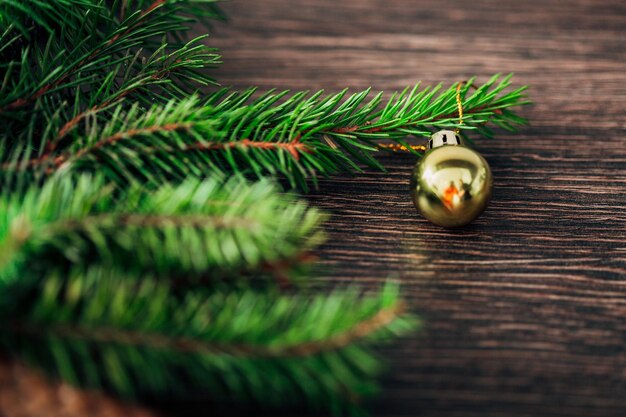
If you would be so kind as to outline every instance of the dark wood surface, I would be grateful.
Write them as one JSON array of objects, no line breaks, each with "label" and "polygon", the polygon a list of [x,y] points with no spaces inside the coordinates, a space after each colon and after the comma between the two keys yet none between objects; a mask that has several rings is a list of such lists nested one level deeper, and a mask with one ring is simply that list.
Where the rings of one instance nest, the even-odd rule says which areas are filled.
[{"label": "dark wood surface", "polygon": [[[626,69],[626,3],[622,0],[600,1],[532,0],[528,1],[462,0],[233,0],[224,6],[232,22],[216,27],[210,43],[221,48],[225,63],[216,73],[222,84],[245,87],[339,90],[347,86],[358,90],[369,86],[390,92],[421,80],[427,84],[458,81],[477,74],[482,81],[495,72],[515,72],[518,84],[529,84],[535,105],[521,111],[533,124],[516,134],[499,132],[494,140],[479,140],[476,147],[490,162],[495,180],[494,198],[487,212],[471,226],[454,232],[435,227],[418,216],[408,198],[408,178],[414,160],[409,155],[382,158],[390,172],[373,172],[324,180],[310,201],[333,214],[328,226],[332,239],[319,253],[329,272],[323,279],[375,284],[391,277],[404,282],[404,296],[427,323],[423,332],[384,350],[393,366],[383,382],[383,393],[373,406],[373,415],[385,417],[432,416],[460,417],[467,416],[626,416]],[[25,399],[29,393],[10,381],[3,386],[5,404],[11,388]],[[73,391],[56,387],[55,396],[76,401]],[[40,410],[59,411],[58,402],[40,400]],[[11,365],[0,364],[0,373],[15,372]],[[170,415],[189,414],[181,408]],[[198,406],[194,415],[205,415]],[[131,409],[118,415],[134,415]]]},{"label": "dark wood surface", "polygon": [[374,88],[391,92],[421,80],[428,84],[458,81],[477,74],[482,81],[495,72],[515,72],[517,84],[531,84],[529,93],[536,105],[521,111],[533,124],[516,134],[499,132],[494,140],[477,140],[477,148],[490,162],[495,180],[494,198],[487,212],[471,226],[461,231],[446,231],[418,217],[407,194],[412,157],[383,158],[389,173],[374,172],[325,180],[310,200],[332,213],[330,242],[320,251],[324,262],[332,268],[332,280],[378,282],[392,276],[404,281],[404,294],[426,321],[426,331],[385,351],[392,359],[392,369],[384,382],[383,395],[374,407],[375,416],[626,416],[626,60],[626,4],[623,0],[607,1],[534,0],[530,1],[372,0],[236,0],[225,6],[233,21],[227,26],[219,26],[213,42],[222,49],[225,64],[218,74],[224,85],[309,89]]}]

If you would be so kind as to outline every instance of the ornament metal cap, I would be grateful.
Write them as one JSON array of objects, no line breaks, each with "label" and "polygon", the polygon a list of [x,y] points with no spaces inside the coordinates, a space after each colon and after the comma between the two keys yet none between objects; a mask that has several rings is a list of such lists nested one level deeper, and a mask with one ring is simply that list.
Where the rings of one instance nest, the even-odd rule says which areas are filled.
[{"label": "ornament metal cap", "polygon": [[442,130],[433,134],[430,139],[428,143],[428,149],[432,149],[443,146],[450,145],[463,145],[460,135],[456,132],[451,130]]}]

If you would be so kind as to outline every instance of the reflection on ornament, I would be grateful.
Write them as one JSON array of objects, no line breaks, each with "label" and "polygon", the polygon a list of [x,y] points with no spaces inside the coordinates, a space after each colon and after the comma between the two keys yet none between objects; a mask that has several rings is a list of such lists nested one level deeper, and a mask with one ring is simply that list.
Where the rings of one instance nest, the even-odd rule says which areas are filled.
[{"label": "reflection on ornament", "polygon": [[458,204],[459,198],[459,192],[453,182],[450,182],[450,186],[443,192],[443,201],[447,208],[451,210],[454,206],[454,205]]},{"label": "reflection on ornament", "polygon": [[434,134],[429,142],[429,150],[416,165],[411,180],[411,192],[414,204],[422,215],[434,223],[446,227],[460,227],[468,224],[476,218],[484,211],[491,196],[492,178],[490,169],[484,158],[476,152],[462,145],[459,135],[452,131],[444,130]]}]

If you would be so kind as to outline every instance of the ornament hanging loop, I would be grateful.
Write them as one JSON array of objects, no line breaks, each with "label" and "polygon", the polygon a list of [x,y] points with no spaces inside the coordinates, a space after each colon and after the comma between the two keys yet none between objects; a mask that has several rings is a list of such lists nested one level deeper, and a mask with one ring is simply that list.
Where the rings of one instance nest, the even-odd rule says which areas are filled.
[{"label": "ornament hanging loop", "polygon": [[[459,123],[457,124],[461,125],[464,123],[463,120],[463,108],[461,96],[461,88],[465,83],[466,82],[462,81],[457,84],[456,91],[456,99],[458,111]],[[461,131],[458,127],[454,130],[457,134]]]}]

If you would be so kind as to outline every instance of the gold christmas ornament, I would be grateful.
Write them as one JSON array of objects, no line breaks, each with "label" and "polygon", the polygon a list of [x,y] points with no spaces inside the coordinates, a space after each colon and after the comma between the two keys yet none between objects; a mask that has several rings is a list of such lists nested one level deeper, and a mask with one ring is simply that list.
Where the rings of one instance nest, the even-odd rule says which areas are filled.
[{"label": "gold christmas ornament", "polygon": [[[442,130],[432,135],[427,147],[420,145],[405,146],[398,144],[378,144],[379,148],[397,152],[404,152],[408,151],[425,152],[413,170],[410,183],[412,200],[415,206],[422,215],[435,224],[449,228],[465,226],[478,217],[485,209],[491,197],[493,180],[490,168],[485,159],[475,151],[463,146],[458,127],[456,130]],[[464,125],[461,91],[463,83],[457,83],[456,98],[458,113],[458,125]]]},{"label": "gold christmas ornament", "polygon": [[429,141],[428,150],[414,168],[411,179],[411,193],[414,205],[422,215],[435,224],[448,228],[465,226],[478,217],[485,209],[490,199],[492,191],[492,175],[488,164],[482,156],[473,150],[464,146],[457,132],[449,130],[443,130],[434,134]]}]

